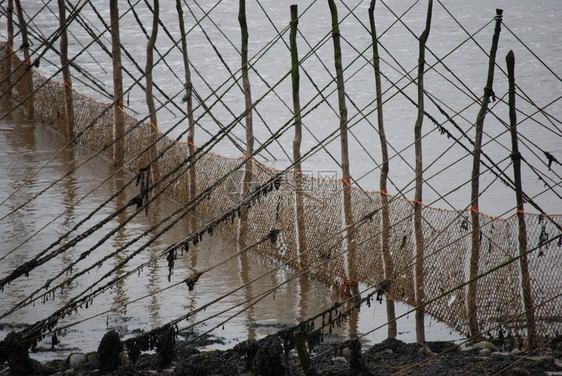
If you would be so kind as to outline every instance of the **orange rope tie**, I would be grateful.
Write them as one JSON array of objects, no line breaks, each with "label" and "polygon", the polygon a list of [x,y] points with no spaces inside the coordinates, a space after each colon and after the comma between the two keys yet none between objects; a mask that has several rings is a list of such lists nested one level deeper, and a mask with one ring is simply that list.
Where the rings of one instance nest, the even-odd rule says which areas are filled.
[{"label": "orange rope tie", "polygon": [[346,300],[352,297],[351,288],[351,287],[355,286],[359,286],[357,281],[351,281],[344,277],[342,277],[342,281],[340,285],[339,291],[343,299]]},{"label": "orange rope tie", "polygon": [[23,61],[24,64],[29,66],[30,64],[31,66],[31,61],[28,59],[27,59]]},{"label": "orange rope tie", "polygon": [[523,214],[524,213],[524,209],[518,209],[517,211],[518,215],[519,213]]},{"label": "orange rope tie", "polygon": [[412,202],[415,203],[420,204],[421,206],[422,202],[421,200],[413,199]]},{"label": "orange rope tie", "polygon": [[64,86],[71,88],[72,88],[72,82],[64,82],[63,85]]},{"label": "orange rope tie", "polygon": [[348,177],[340,179],[340,181],[348,185],[350,185],[351,180],[350,177]]},{"label": "orange rope tie", "polygon": [[156,121],[152,122],[152,121],[147,124],[156,129],[157,129],[157,123]]},{"label": "orange rope tie", "polygon": [[192,140],[188,140],[187,143],[187,145],[194,145],[194,141]]},{"label": "orange rope tie", "polygon": [[123,100],[118,100],[120,101],[114,102],[117,107],[122,108],[124,104]]},{"label": "orange rope tie", "polygon": [[244,159],[247,160],[251,158],[251,155],[249,155],[246,153],[244,153],[243,156]]},{"label": "orange rope tie", "polygon": [[471,206],[470,209],[470,211],[477,213],[479,212],[478,207],[479,206]]},{"label": "orange rope tie", "polygon": [[295,169],[292,171],[296,174],[302,174],[302,170],[300,169]]},{"label": "orange rope tie", "polygon": [[388,194],[388,191],[386,189],[378,191],[382,194],[386,194],[384,195]]}]

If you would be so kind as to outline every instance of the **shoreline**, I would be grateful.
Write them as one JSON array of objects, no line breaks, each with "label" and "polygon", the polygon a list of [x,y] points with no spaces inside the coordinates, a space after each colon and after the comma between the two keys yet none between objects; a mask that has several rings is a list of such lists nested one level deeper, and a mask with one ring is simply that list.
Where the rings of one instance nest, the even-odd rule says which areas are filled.
[{"label": "shoreline", "polygon": [[155,351],[138,351],[133,362],[130,340],[122,341],[114,330],[107,332],[101,342],[97,352],[68,354],[66,358],[40,362],[32,359],[33,354],[29,355],[31,368],[25,370],[20,363],[12,369],[5,363],[9,350],[8,337],[2,342],[1,353],[0,375],[55,375],[59,376],[146,375],[196,376],[207,375],[254,375],[271,376],[324,375],[328,376],[353,375],[391,375],[396,374],[419,375],[562,375],[562,336],[551,339],[549,347],[533,352],[523,351],[516,347],[512,349],[485,341],[467,346],[444,341],[428,342],[424,345],[403,342],[395,339],[387,339],[371,346],[362,345],[358,339],[348,340],[336,335],[302,335],[303,347],[299,347],[295,332],[300,329],[292,327],[258,340],[245,340],[226,350],[209,349],[214,344],[221,344],[222,338],[204,335],[199,339],[197,333],[176,333],[172,331],[154,338],[150,346]]}]

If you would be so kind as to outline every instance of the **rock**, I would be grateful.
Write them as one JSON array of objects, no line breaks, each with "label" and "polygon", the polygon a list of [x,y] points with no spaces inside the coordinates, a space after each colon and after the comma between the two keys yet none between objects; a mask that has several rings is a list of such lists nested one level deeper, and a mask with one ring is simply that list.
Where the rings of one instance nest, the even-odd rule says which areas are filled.
[{"label": "rock", "polygon": [[427,356],[431,356],[435,355],[428,346],[424,345],[421,345],[417,351],[415,351],[419,354]]},{"label": "rock", "polygon": [[497,351],[497,347],[492,343],[488,341],[482,341],[476,344],[477,349],[478,348],[481,349],[487,349],[493,352]]},{"label": "rock", "polygon": [[87,358],[85,354],[79,353],[73,353],[69,355],[68,359],[68,363],[71,368],[75,368],[78,367],[83,364],[87,361]]},{"label": "rock", "polygon": [[526,369],[520,367],[516,367],[511,369],[509,374],[512,376],[530,376],[532,375],[530,371]]},{"label": "rock", "polygon": [[106,333],[103,337],[98,348],[98,352],[100,363],[101,369],[107,371],[116,371],[120,364],[120,353],[122,352],[123,348],[121,341],[117,332],[113,330]]},{"label": "rock", "polygon": [[332,358],[332,361],[337,364],[343,364],[347,363],[347,361],[345,357],[341,356],[337,357]]},{"label": "rock", "polygon": [[122,351],[119,355],[120,365],[128,365],[130,362],[126,351]]},{"label": "rock", "polygon": [[482,349],[481,349],[479,353],[481,355],[479,356],[487,357],[491,356],[492,352],[490,349],[484,348]]},{"label": "rock", "polygon": [[524,352],[518,348],[516,348],[511,351],[511,355],[512,355],[516,356],[521,354],[522,353]]},{"label": "rock", "polygon": [[37,367],[29,356],[28,349],[28,345],[24,341],[21,335],[13,331],[8,334],[2,342],[2,363],[7,360],[10,371],[12,375],[28,375],[36,373]]}]

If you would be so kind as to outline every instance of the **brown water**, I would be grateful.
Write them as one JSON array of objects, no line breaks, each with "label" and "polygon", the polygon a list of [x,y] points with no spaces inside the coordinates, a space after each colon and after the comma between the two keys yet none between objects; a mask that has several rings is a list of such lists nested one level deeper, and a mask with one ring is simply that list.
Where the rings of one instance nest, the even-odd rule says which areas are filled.
[{"label": "brown water", "polygon": [[[206,269],[231,255],[237,249],[233,239],[218,230],[178,258],[169,283],[167,260],[161,257],[96,298],[89,306],[60,321],[59,325],[72,325],[60,335],[59,352],[43,352],[33,355],[39,358],[52,358],[73,351],[94,351],[104,333],[112,328],[127,336],[136,329],[149,330],[166,323],[224,295],[228,296],[179,324],[180,329],[207,319],[193,328],[199,333],[219,325],[212,335],[224,338],[226,343],[215,347],[229,347],[238,341],[250,338],[258,338],[275,331],[279,324],[289,325],[316,314],[331,306],[339,297],[327,285],[302,275],[282,285],[296,273],[285,266],[267,274],[280,264],[252,251],[203,274],[191,292],[182,281],[196,270]],[[107,160],[97,157],[88,162],[92,152],[80,146],[65,147],[65,140],[44,125],[27,122],[18,111],[0,122],[0,154],[2,165],[0,172],[0,275],[4,276],[24,262],[30,260],[106,200],[133,175],[115,171]],[[137,249],[155,234],[149,232],[141,240],[72,283],[47,301],[40,299],[0,320],[0,334],[2,338],[10,331],[44,318],[100,278],[124,257]],[[30,273],[7,286],[1,294],[3,314],[42,285],[134,212],[131,208],[96,233]],[[143,232],[178,207],[174,201],[163,198],[152,205],[148,214],[140,214],[89,256],[77,264],[65,278],[87,267]],[[337,331],[344,336],[362,334],[385,322],[384,305],[374,304],[370,308],[364,307]],[[182,220],[115,275],[120,275],[160,254],[166,246],[182,239],[188,234],[188,218]],[[129,189],[97,213],[71,236],[77,235],[126,203],[138,193],[137,189]],[[428,339],[456,339],[460,336],[441,324],[433,323],[428,329]],[[275,292],[222,325],[223,321],[244,307],[248,299],[279,285]],[[399,321],[400,339],[414,340],[413,321],[406,316]],[[386,328],[364,337],[366,342],[379,341],[385,338]],[[67,171],[74,171],[34,200],[34,195],[65,175]],[[263,278],[237,291],[233,290],[264,274]],[[45,340],[39,347],[50,347],[50,340]],[[158,291],[176,283],[180,284],[162,292]],[[408,307],[398,306],[399,312],[405,312]],[[27,203],[23,208],[14,211],[20,204]],[[218,314],[228,308],[234,308],[226,313]],[[3,103],[2,114],[8,106]],[[63,279],[59,278],[51,286]]]}]

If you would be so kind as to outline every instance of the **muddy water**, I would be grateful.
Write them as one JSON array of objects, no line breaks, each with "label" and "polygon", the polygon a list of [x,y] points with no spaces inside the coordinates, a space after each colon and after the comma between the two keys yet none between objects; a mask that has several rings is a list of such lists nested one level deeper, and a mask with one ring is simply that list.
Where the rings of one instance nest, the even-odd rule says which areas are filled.
[{"label": "muddy water", "polygon": [[[283,266],[271,274],[267,273],[280,265],[254,252],[249,252],[204,274],[191,292],[182,281],[196,270],[203,270],[232,254],[237,249],[233,239],[223,233],[216,231],[178,258],[169,282],[167,262],[163,256],[96,298],[92,303],[61,321],[59,325],[71,325],[59,335],[60,344],[57,351],[41,351],[33,356],[42,359],[61,356],[71,351],[94,351],[104,333],[113,328],[126,337],[136,330],[149,330],[187,313],[223,295],[229,295],[217,303],[181,322],[180,329],[207,319],[193,328],[201,333],[219,324],[245,306],[246,300],[285,281],[296,272]],[[123,172],[116,172],[108,161],[97,157],[91,160],[91,152],[79,146],[65,147],[65,142],[59,135],[41,124],[31,124],[16,113],[0,122],[0,226],[0,275],[4,276],[22,263],[31,259],[88,215],[133,177]],[[215,330],[212,335],[224,338],[224,344],[214,346],[222,349],[247,338],[258,338],[275,331],[279,324],[288,325],[320,312],[334,303],[338,296],[327,286],[304,275],[278,287],[275,292]],[[62,304],[82,292],[128,255],[151,238],[155,233],[148,233],[141,240],[56,293],[47,300],[41,298],[0,320],[0,334],[2,338],[10,331],[44,318]],[[92,236],[6,287],[1,294],[1,313],[5,312],[37,290],[43,292],[42,286],[133,213],[132,209],[116,218]],[[160,199],[151,208],[147,216],[143,212],[62,277],[52,282],[51,286],[83,270],[140,234],[178,207],[172,200]],[[384,305],[374,304],[370,308],[365,307],[337,330],[342,335],[359,335],[385,322]],[[186,217],[116,274],[121,275],[160,254],[168,244],[182,239],[187,235],[188,221]],[[126,203],[137,194],[136,189],[129,189],[108,204],[71,235],[76,236]],[[452,339],[460,337],[435,321],[428,329],[429,339]],[[399,324],[400,337],[405,340],[414,340],[413,318],[404,317]],[[365,342],[379,341],[385,338],[385,328],[365,337]],[[231,292],[251,280],[265,274],[263,278],[236,292]],[[33,197],[58,179],[62,179],[35,199]],[[40,343],[39,348],[50,348],[50,338]],[[211,318],[229,307],[233,310]],[[158,290],[180,283],[163,292]],[[399,312],[405,312],[407,308],[400,305]],[[7,109],[4,102],[1,113]],[[26,202],[25,208],[16,209]],[[74,172],[65,177],[67,171]]]}]

